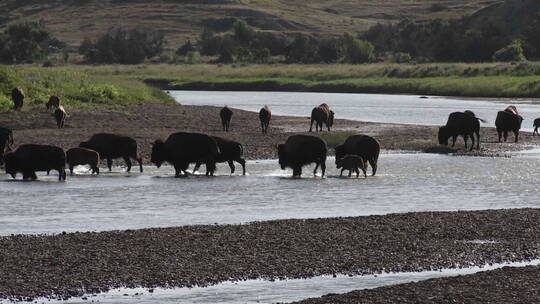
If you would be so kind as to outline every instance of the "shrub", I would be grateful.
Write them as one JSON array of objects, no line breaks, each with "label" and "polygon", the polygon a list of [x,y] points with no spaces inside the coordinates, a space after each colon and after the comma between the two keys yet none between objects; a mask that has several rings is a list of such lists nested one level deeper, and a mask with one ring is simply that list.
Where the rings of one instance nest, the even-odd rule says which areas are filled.
[{"label": "shrub", "polygon": [[510,44],[503,48],[495,52],[493,56],[493,61],[500,62],[516,62],[527,61],[523,53],[523,49],[521,40],[513,40]]},{"label": "shrub", "polygon": [[344,40],[345,58],[346,62],[354,64],[370,62],[374,59],[374,53],[373,55],[374,48],[372,44],[366,41],[355,38],[349,34],[345,34],[343,40]]}]

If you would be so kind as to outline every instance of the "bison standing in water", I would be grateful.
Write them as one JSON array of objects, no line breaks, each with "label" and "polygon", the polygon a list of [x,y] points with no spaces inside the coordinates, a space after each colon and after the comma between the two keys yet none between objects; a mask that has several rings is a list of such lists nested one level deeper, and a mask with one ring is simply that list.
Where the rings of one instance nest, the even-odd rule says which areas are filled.
[{"label": "bison standing in water", "polygon": [[109,170],[112,171],[112,160],[118,158],[123,158],[127,166],[127,171],[129,173],[132,165],[131,158],[136,159],[140,167],[140,172],[143,172],[142,159],[137,152],[138,148],[136,140],[127,136],[105,133],[99,133],[94,135],[86,142],[80,142],[79,147],[93,150],[99,153],[100,159],[106,159]]},{"label": "bison standing in water", "polygon": [[[243,171],[244,176],[246,172],[245,167],[246,161],[242,158],[243,152],[243,148],[240,143],[219,137],[211,136],[211,138],[215,140],[218,146],[219,150],[218,156],[216,158],[216,163],[227,162],[231,170],[232,175],[235,171],[235,166],[233,160],[241,164]],[[202,163],[203,162],[197,162],[195,167],[192,171],[197,171]]]},{"label": "bison standing in water", "polygon": [[478,118],[470,111],[464,112],[454,112],[450,114],[446,125],[439,128],[438,137],[439,143],[442,145],[448,145],[448,139],[452,136],[452,147],[454,147],[456,140],[458,136],[463,136],[465,144],[465,148],[467,149],[467,145],[468,137],[471,137],[472,142],[470,150],[473,150],[474,146],[475,140],[474,134],[476,134],[477,140],[477,149],[480,150],[480,123]]},{"label": "bison standing in water", "polygon": [[12,130],[7,128],[0,127],[0,165],[4,165],[4,154],[13,144],[13,139]]},{"label": "bison standing in water", "polygon": [[66,160],[69,166],[70,174],[73,175],[73,170],[75,166],[80,165],[90,165],[93,174],[95,173],[99,175],[99,168],[98,166],[100,158],[98,152],[89,149],[77,147],[76,148],[72,148],[66,151]]},{"label": "bison standing in water", "polygon": [[278,145],[278,149],[279,163],[282,169],[289,167],[293,170],[293,177],[300,177],[302,172],[302,167],[311,163],[315,163],[316,165],[313,173],[316,174],[318,167],[321,166],[322,176],[324,176],[326,167],[327,145],[321,138],[307,135],[293,135],[288,138],[285,143]]},{"label": "bison standing in water", "polygon": [[225,106],[220,111],[220,116],[223,128],[223,131],[227,131],[228,132],[230,128],[230,124],[232,117],[233,113],[232,110]]},{"label": "bison standing in water", "polygon": [[20,146],[14,151],[8,152],[5,156],[5,171],[14,178],[16,178],[17,173],[22,173],[24,179],[37,179],[36,171],[45,171],[56,170],[59,174],[59,180],[65,180],[66,178],[65,166],[66,162],[66,154],[60,147],[45,145],[25,144]]},{"label": "bison standing in water", "polygon": [[12,100],[14,104],[14,110],[19,110],[22,108],[24,101],[25,96],[24,92],[21,88],[17,87],[12,90]]},{"label": "bison standing in water", "polygon": [[344,169],[349,171],[348,177],[349,176],[350,178],[352,171],[356,172],[356,176],[358,179],[359,175],[359,169],[363,170],[364,177],[367,177],[366,170],[366,164],[362,158],[363,157],[361,157],[357,155],[346,155],[345,157],[338,159],[336,157],[336,164],[338,169],[342,168],[340,175],[342,177]]},{"label": "bison standing in water", "polygon": [[515,106],[509,106],[503,111],[499,111],[496,118],[495,123],[498,135],[498,141],[501,142],[501,136],[504,135],[504,140],[506,143],[508,135],[508,131],[512,131],[514,134],[516,143],[518,142],[519,132],[523,121],[523,117],[519,115]]},{"label": "bison standing in water", "polygon": [[309,132],[312,132],[312,127],[314,121],[315,123],[316,127],[316,131],[317,133],[320,129],[322,132],[322,127],[323,123],[326,124],[328,131],[329,131],[333,124],[334,116],[334,112],[330,110],[328,105],[324,103],[314,108],[313,109],[311,113],[311,119]]},{"label": "bison standing in water", "polygon": [[267,134],[268,127],[271,119],[271,112],[267,105],[260,109],[259,113],[259,117],[261,125],[262,132],[263,134]]},{"label": "bison standing in water", "polygon": [[535,128],[533,133],[533,137],[536,133],[536,135],[539,135],[538,130],[538,129],[540,126],[540,118],[536,118],[534,121],[533,126]]},{"label": "bison standing in water", "polygon": [[156,140],[152,147],[151,161],[159,168],[163,162],[167,162],[173,165],[175,169],[175,176],[178,177],[183,173],[187,175],[186,171],[190,163],[206,163],[207,175],[214,175],[216,160],[219,154],[219,149],[215,140],[208,135],[197,133],[177,132],[169,136],[165,142],[161,140]]},{"label": "bison standing in water", "polygon": [[369,163],[372,169],[372,176],[376,175],[378,159],[380,151],[380,145],[378,141],[372,137],[365,135],[352,135],[347,138],[345,142],[341,145],[336,146],[335,150],[336,164],[337,166],[339,160],[347,155],[356,155],[360,157],[365,161]]}]

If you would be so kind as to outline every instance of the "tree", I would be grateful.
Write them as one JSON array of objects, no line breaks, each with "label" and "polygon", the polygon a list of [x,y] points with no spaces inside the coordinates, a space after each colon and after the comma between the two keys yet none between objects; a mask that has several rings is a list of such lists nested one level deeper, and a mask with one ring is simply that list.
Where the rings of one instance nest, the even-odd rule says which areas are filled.
[{"label": "tree", "polygon": [[247,24],[243,21],[242,20],[238,20],[233,24],[234,36],[235,38],[240,44],[245,45],[249,44],[253,39],[255,36],[255,31]]},{"label": "tree", "polygon": [[373,60],[374,56],[373,54],[374,48],[372,44],[366,41],[355,38],[351,34],[346,33],[343,38],[344,43],[345,57],[345,61],[349,63],[356,64],[369,62]]},{"label": "tree", "polygon": [[518,39],[512,41],[509,45],[495,52],[493,56],[493,61],[514,62],[527,61],[523,53],[522,41]]},{"label": "tree", "polygon": [[190,40],[189,39],[186,43],[176,50],[176,55],[181,56],[186,56],[189,52],[193,52],[196,50],[194,46],[192,45]]}]

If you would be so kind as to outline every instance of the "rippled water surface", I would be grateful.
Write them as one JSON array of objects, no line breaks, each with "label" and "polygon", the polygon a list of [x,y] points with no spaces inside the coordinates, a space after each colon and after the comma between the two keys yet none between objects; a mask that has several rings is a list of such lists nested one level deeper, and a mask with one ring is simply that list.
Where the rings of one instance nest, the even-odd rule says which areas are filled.
[{"label": "rippled water surface", "polygon": [[336,113],[336,118],[343,118],[356,120],[395,123],[435,125],[442,125],[446,123],[449,113],[468,109],[474,111],[477,116],[487,120],[486,126],[493,126],[498,111],[503,110],[507,105],[512,104],[516,105],[520,114],[524,117],[523,130],[532,130],[533,119],[540,117],[540,105],[534,104],[527,100],[515,101],[504,101],[496,102],[478,99],[471,100],[446,98],[435,98],[422,99],[418,96],[408,95],[362,94],[328,93],[271,92],[226,92],[204,91],[170,91],[170,93],[179,103],[189,105],[210,105],[221,106],[225,105],[251,111],[259,111],[263,104],[268,105],[274,114],[286,115],[309,116],[314,106],[323,103],[328,103]]},{"label": "rippled water surface", "polygon": [[382,154],[379,161],[379,175],[366,178],[339,178],[332,159],[327,159],[328,173],[326,178],[312,177],[312,167],[306,168],[301,179],[290,179],[291,171],[281,171],[276,160],[249,161],[247,166],[248,176],[228,175],[228,166],[220,166],[218,177],[193,176],[186,178],[174,178],[172,167],[146,167],[144,173],[123,174],[123,168],[115,168],[114,172],[91,177],[81,166],[80,176],[68,177],[67,182],[57,182],[55,172],[48,176],[39,176],[41,180],[34,182],[15,181],[4,174],[0,174],[0,234],[25,233],[56,233],[64,231],[84,231],[222,223],[236,223],[274,219],[349,216],[432,210],[461,210],[530,207],[540,207],[539,196],[540,189],[537,185],[540,158],[536,152],[510,158],[459,157],[427,154]]}]

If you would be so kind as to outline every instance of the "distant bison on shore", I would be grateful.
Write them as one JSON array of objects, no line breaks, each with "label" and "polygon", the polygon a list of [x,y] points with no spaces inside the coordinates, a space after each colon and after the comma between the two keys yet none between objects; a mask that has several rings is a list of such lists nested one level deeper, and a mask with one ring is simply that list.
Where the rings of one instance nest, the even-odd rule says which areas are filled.
[{"label": "distant bison on shore", "polygon": [[307,135],[293,135],[288,138],[285,143],[278,145],[278,149],[279,163],[282,169],[289,167],[293,170],[293,177],[300,177],[302,172],[302,167],[311,163],[315,163],[316,165],[313,173],[316,174],[318,167],[321,166],[322,176],[324,176],[326,167],[327,145],[321,138]]},{"label": "distant bison on shore", "polygon": [[259,118],[261,125],[262,132],[263,134],[267,134],[268,130],[268,128],[271,118],[271,112],[269,108],[265,105],[264,107],[260,109],[259,114]]},{"label": "distant bison on shore", "polygon": [[131,158],[135,159],[139,164],[140,168],[140,172],[143,172],[142,158],[138,154],[138,148],[136,140],[127,136],[105,133],[99,133],[93,135],[88,141],[79,143],[79,147],[97,151],[101,159],[106,159],[109,171],[112,171],[112,160],[118,158],[123,158],[127,166],[127,172],[130,172],[132,165]]},{"label": "distant bison on shore", "polygon": [[216,160],[219,154],[219,149],[215,140],[208,135],[197,133],[177,132],[169,136],[165,142],[161,140],[156,140],[152,146],[151,161],[159,168],[163,162],[167,162],[173,165],[175,169],[175,177],[181,176],[182,172],[187,175],[186,171],[191,163],[206,163],[207,175],[213,175],[215,171],[215,166]]},{"label": "distant bison on shore", "polygon": [[508,131],[512,131],[514,134],[516,144],[518,141],[519,135],[519,131],[522,125],[523,117],[519,115],[515,106],[509,106],[503,111],[499,111],[496,118],[495,123],[498,135],[498,141],[501,142],[501,137],[504,136],[504,140],[506,143],[508,135]]},{"label": "distant bison on shore", "polygon": [[329,132],[333,124],[334,117],[334,113],[327,104],[324,103],[312,109],[311,116],[310,127],[309,132],[312,132],[312,128],[314,121],[316,128],[316,132],[322,131],[323,122],[326,125]]},{"label": "distant bison on shore", "polygon": [[66,163],[66,154],[60,147],[45,145],[25,144],[20,146],[15,150],[5,154],[5,172],[15,178],[18,173],[22,173],[24,179],[37,179],[36,172],[39,171],[47,171],[54,170],[58,171],[60,181],[66,179],[65,165]]},{"label": "distant bison on shore", "polygon": [[59,128],[63,128],[65,123],[65,120],[67,116],[67,114],[63,107],[64,106],[61,106],[57,107],[53,114],[54,117],[56,121],[58,129]]},{"label": "distant bison on shore", "polygon": [[70,170],[70,174],[73,175],[73,170],[75,166],[80,165],[89,165],[92,171],[92,175],[93,173],[99,174],[99,169],[98,165],[100,160],[99,153],[93,150],[88,149],[84,148],[76,147],[77,148],[72,148],[66,151],[66,160]]},{"label": "distant bison on shore", "polygon": [[17,87],[12,90],[12,100],[14,104],[14,110],[20,110],[23,106],[25,96],[24,92],[21,88]]},{"label": "distant bison on shore", "polygon": [[348,177],[349,176],[350,178],[352,171],[356,172],[356,177],[359,177],[359,169],[363,170],[364,177],[367,177],[366,170],[366,164],[364,160],[360,156],[356,155],[347,155],[342,158],[338,159],[336,157],[336,164],[338,169],[341,168],[340,176],[342,176],[345,169],[349,171]]},{"label": "distant bison on shore", "polygon": [[222,124],[223,130],[228,132],[230,128],[230,125],[232,118],[233,113],[231,109],[226,106],[220,110],[220,116]]},{"label": "distant bison on shore", "polygon": [[469,137],[471,137],[472,142],[470,150],[473,150],[475,142],[475,133],[477,140],[477,149],[480,150],[480,125],[479,118],[476,117],[473,112],[469,111],[463,112],[454,112],[449,115],[446,125],[439,128],[438,136],[439,144],[444,145],[448,145],[448,139],[452,136],[452,147],[454,147],[458,136],[462,136],[464,139],[466,150],[467,148],[467,142]]},{"label": "distant bison on shore", "polygon": [[372,169],[372,176],[376,175],[377,169],[378,158],[380,153],[380,145],[377,140],[370,136],[358,134],[359,135],[352,135],[347,138],[343,144],[336,146],[335,150],[336,164],[337,166],[339,160],[347,155],[356,155],[361,157],[364,161],[369,163]]},{"label": "distant bison on shore", "polygon": [[[230,140],[214,136],[210,137],[215,140],[218,146],[219,152],[215,160],[218,163],[227,162],[230,168],[232,175],[235,171],[235,166],[233,160],[241,164],[243,171],[243,175],[245,175],[246,171],[245,167],[246,161],[242,158],[243,154],[243,147],[240,143]],[[197,171],[202,163],[203,162],[197,162],[195,167],[193,171]]]}]

